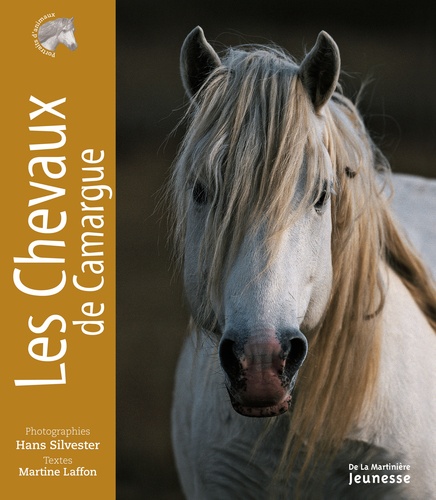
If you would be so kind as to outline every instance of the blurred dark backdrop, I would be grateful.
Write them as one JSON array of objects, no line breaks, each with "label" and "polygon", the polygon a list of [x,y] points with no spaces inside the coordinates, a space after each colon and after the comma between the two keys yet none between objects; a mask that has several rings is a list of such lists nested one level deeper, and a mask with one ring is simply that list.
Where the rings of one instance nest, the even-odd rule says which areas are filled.
[{"label": "blurred dark backdrop", "polygon": [[122,500],[175,500],[182,498],[172,457],[170,438],[170,408],[175,363],[185,332],[187,319],[180,279],[171,262],[166,207],[159,203],[182,132],[169,135],[181,117],[186,102],[179,79],[178,65],[179,51],[184,38],[193,27],[200,24],[215,48],[249,42],[262,43],[275,42],[300,59],[314,43],[318,32],[324,28],[337,42],[341,52],[346,96],[355,97],[363,81],[370,79],[361,108],[374,138],[388,156],[394,171],[435,177],[436,129],[436,46],[435,3],[418,1],[407,5],[384,0],[367,0],[360,3],[341,0],[303,2],[271,0],[231,1],[169,1],[119,0],[117,8],[117,326],[118,357],[117,362],[117,499]]}]

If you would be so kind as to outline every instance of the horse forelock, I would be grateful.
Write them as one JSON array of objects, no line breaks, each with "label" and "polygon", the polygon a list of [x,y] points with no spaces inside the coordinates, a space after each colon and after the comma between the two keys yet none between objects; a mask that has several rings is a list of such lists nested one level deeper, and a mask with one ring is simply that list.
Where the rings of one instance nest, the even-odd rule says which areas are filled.
[{"label": "horse forelock", "polygon": [[[390,169],[387,163],[372,142],[353,103],[337,91],[319,116],[314,113],[311,102],[298,76],[298,67],[292,59],[278,49],[257,48],[231,49],[194,98],[187,114],[189,126],[177,158],[171,188],[176,211],[176,232],[180,255],[183,255],[187,207],[192,186],[199,182],[206,188],[211,206],[203,239],[202,259],[208,257],[208,294],[218,294],[222,281],[246,234],[265,226],[266,252],[274,259],[275,243],[282,233],[308,206],[322,189],[327,176],[331,175],[325,153],[326,149],[333,168],[334,195],[332,199],[333,234],[331,243],[333,270],[332,292],[329,306],[316,330],[309,333],[310,353],[299,377],[289,434],[284,450],[282,466],[288,468],[290,451],[304,446],[307,451],[306,466],[317,455],[337,450],[371,396],[377,377],[384,287],[379,272],[380,259],[393,254],[400,256],[417,277],[419,262],[400,242],[383,193],[383,179],[379,174]],[[306,192],[290,209],[303,177]],[[205,318],[210,313],[205,302]]]},{"label": "horse forelock", "polygon": [[74,25],[73,18],[62,18],[63,20],[63,29],[67,31],[68,31],[74,28]]}]

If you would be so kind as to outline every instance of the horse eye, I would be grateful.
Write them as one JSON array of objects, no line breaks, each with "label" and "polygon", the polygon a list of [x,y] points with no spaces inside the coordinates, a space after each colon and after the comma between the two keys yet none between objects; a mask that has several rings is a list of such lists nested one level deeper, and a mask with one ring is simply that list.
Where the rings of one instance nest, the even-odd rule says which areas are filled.
[{"label": "horse eye", "polygon": [[208,199],[206,187],[201,183],[200,182],[196,182],[193,188],[192,195],[194,202],[199,205],[204,205],[207,203]]},{"label": "horse eye", "polygon": [[325,206],[330,197],[330,191],[327,187],[327,183],[325,181],[323,187],[323,188],[321,193],[314,206],[315,209],[317,213],[321,214],[322,213]]}]

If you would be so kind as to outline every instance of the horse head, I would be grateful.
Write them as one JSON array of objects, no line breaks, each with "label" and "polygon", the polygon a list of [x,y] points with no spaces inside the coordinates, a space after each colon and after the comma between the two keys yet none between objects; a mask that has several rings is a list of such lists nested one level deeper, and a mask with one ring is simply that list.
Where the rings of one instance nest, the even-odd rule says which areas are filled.
[{"label": "horse head", "polygon": [[73,22],[75,18],[60,18],[43,24],[40,28],[38,33],[38,37],[41,44],[45,49],[53,51],[57,48],[58,44],[61,43],[71,50],[75,50],[77,47],[77,43],[74,36],[74,32],[75,28]]},{"label": "horse head", "polygon": [[[185,141],[186,151],[184,177],[185,188],[184,278],[186,294],[194,320],[200,328],[211,331],[217,336],[220,362],[225,373],[226,385],[234,409],[242,415],[258,417],[279,415],[288,409],[298,372],[308,353],[308,333],[320,323],[329,301],[332,281],[332,223],[330,195],[333,191],[334,173],[323,132],[322,120],[323,110],[336,88],[340,69],[339,51],[333,39],[324,32],[320,33],[315,45],[299,66],[280,57],[264,54],[264,67],[254,69],[254,56],[242,51],[222,60],[206,40],[200,27],[196,27],[187,37],[181,50],[181,76],[186,91],[192,102],[192,132]],[[252,76],[245,82],[239,75],[241,67]],[[288,100],[291,89],[298,94],[294,101]],[[285,90],[279,90],[280,80],[285,82]]]}]

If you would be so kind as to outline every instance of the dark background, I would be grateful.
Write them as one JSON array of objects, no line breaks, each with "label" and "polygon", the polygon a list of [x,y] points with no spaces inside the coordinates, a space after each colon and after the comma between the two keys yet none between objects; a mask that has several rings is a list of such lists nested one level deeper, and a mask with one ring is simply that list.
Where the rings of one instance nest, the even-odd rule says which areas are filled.
[{"label": "dark background", "polygon": [[370,79],[361,108],[373,136],[390,160],[394,171],[435,177],[436,129],[436,30],[434,2],[400,2],[367,0],[360,2],[333,0],[327,2],[261,1],[169,1],[119,0],[117,10],[117,336],[118,347],[117,368],[117,499],[122,500],[175,500],[182,498],[172,457],[170,437],[170,409],[175,363],[186,329],[187,313],[184,307],[180,278],[171,261],[166,206],[159,203],[182,132],[171,133],[182,114],[185,100],[179,77],[178,62],[180,47],[186,35],[197,25],[202,25],[208,39],[216,49],[247,42],[262,43],[275,42],[300,59],[313,45],[320,30],[325,29],[336,40],[341,52],[346,96],[355,96],[363,81]]}]

